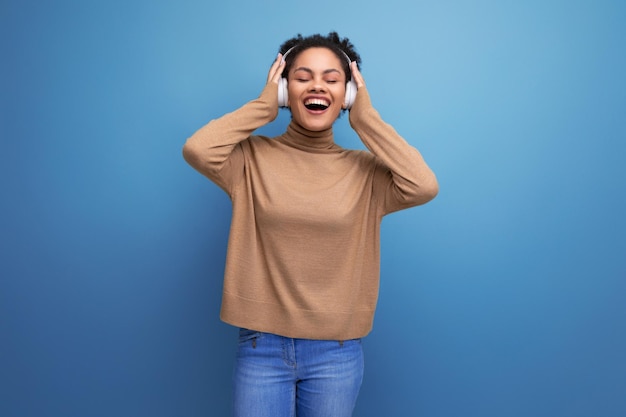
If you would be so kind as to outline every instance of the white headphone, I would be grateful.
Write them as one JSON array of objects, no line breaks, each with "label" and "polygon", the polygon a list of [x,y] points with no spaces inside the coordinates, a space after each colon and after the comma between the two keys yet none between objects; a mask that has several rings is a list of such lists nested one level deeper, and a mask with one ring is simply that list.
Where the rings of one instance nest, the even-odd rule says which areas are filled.
[{"label": "white headphone", "polygon": [[[288,85],[287,78],[281,77],[278,82],[278,103],[280,107],[288,107]],[[354,102],[357,92],[357,86],[353,79],[346,83],[346,92],[344,101],[347,109],[350,109]],[[283,63],[286,57],[295,47],[295,46],[285,52],[282,58]],[[340,50],[350,65],[351,61],[348,55],[342,50]]]}]

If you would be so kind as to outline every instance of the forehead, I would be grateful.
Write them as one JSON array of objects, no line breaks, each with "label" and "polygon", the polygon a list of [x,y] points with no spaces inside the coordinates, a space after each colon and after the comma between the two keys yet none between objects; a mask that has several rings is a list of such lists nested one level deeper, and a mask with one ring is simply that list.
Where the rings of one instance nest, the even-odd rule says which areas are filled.
[{"label": "forehead", "polygon": [[298,54],[293,63],[293,68],[296,69],[301,66],[304,66],[310,68],[321,68],[326,69],[333,68],[338,70],[342,68],[340,60],[334,52],[327,48],[323,47],[312,47],[304,50]]}]

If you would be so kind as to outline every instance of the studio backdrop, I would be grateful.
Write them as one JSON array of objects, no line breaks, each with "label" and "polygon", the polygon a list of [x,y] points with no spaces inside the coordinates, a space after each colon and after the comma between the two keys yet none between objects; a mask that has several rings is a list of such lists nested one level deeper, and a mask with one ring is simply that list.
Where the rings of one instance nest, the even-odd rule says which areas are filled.
[{"label": "studio backdrop", "polygon": [[[497,417],[623,417],[626,413],[626,214],[625,190],[626,166],[625,3],[616,0],[442,1],[183,1],[111,0],[69,1],[3,0],[0,6],[0,186],[0,416],[7,417],[171,417],[228,416],[236,330],[218,320],[231,205],[225,193],[186,164],[181,155],[185,140],[204,124],[259,96],[280,43],[293,36],[334,31],[350,38],[363,58],[361,69],[375,108],[408,142],[419,149],[438,177],[441,193],[431,203],[389,215],[382,224],[380,297],[373,331],[365,340],[366,374],[354,416]],[[335,123],[335,139],[343,147],[363,149],[345,114]],[[272,136],[284,132],[290,112],[281,109],[278,119],[258,132]]]}]

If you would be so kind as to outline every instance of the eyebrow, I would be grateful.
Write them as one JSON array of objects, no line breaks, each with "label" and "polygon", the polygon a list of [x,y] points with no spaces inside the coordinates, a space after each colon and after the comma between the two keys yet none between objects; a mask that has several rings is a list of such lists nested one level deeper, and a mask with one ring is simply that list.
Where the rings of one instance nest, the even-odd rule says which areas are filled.
[{"label": "eyebrow", "polygon": [[[306,67],[299,67],[295,69],[294,68],[294,72],[300,71],[300,70],[313,74],[313,72],[310,68]],[[326,74],[336,72],[342,74],[340,73],[342,72],[337,69],[332,68],[324,71],[323,70],[323,74]]]}]

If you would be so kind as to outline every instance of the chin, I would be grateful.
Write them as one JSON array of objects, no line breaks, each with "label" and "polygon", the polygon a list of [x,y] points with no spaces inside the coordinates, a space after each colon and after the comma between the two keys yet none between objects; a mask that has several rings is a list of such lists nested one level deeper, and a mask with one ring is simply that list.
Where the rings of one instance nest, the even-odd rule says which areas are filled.
[{"label": "chin", "polygon": [[305,112],[303,116],[298,116],[294,117],[295,121],[300,125],[306,129],[312,131],[320,131],[328,129],[332,127],[334,123],[338,118],[339,114],[333,114],[329,113],[327,114],[314,116],[310,115]]},{"label": "chin", "polygon": [[333,123],[324,123],[320,122],[318,123],[314,122],[312,123],[308,123],[304,121],[299,121],[298,123],[303,127],[308,130],[317,132],[318,131],[322,131],[328,129],[332,127]]}]

